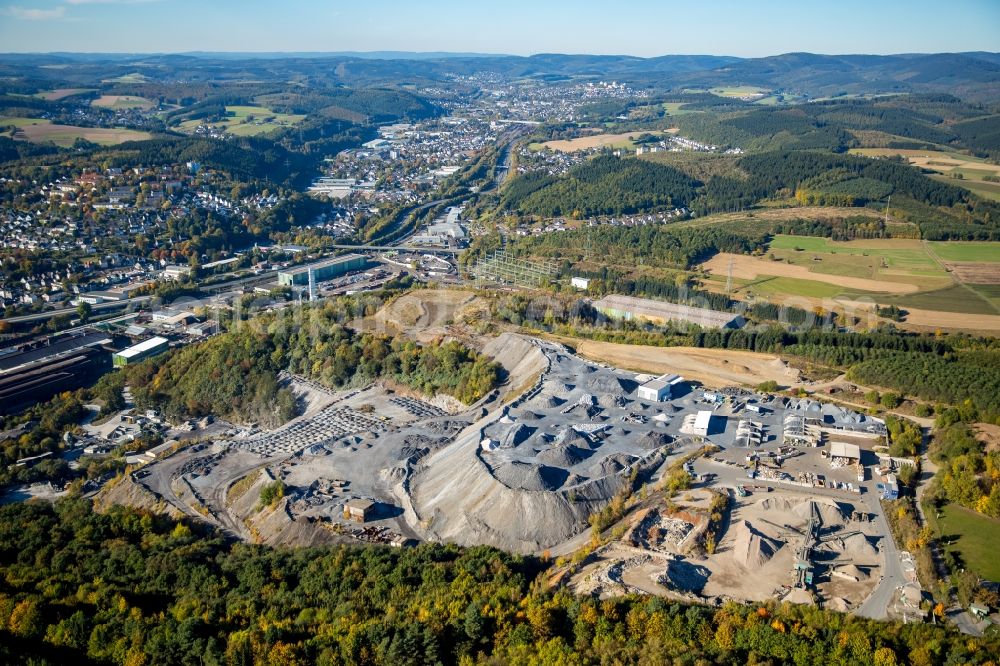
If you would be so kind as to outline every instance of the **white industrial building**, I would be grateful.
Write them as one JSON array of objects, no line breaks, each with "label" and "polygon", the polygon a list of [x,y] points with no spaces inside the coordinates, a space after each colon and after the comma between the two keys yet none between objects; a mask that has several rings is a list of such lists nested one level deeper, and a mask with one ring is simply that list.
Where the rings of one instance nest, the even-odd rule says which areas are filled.
[{"label": "white industrial building", "polygon": [[683,378],[675,374],[664,374],[643,384],[639,387],[637,392],[639,399],[660,402],[670,399],[673,395],[674,387],[684,382]]},{"label": "white industrial building", "polygon": [[693,414],[686,414],[680,431],[684,434],[707,437],[713,415],[711,411],[703,410]]}]

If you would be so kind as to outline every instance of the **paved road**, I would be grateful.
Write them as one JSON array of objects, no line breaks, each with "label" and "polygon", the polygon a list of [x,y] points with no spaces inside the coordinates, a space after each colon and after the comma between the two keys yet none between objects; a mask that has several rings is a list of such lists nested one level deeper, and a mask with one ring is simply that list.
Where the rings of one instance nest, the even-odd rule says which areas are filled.
[{"label": "paved road", "polygon": [[875,619],[886,619],[888,606],[896,589],[906,583],[901,567],[899,552],[892,536],[890,528],[878,495],[871,486],[866,485],[866,494],[865,503],[876,517],[875,522],[879,530],[884,536],[880,541],[880,546],[884,559],[881,578],[878,585],[861,606],[855,612],[860,616]]}]

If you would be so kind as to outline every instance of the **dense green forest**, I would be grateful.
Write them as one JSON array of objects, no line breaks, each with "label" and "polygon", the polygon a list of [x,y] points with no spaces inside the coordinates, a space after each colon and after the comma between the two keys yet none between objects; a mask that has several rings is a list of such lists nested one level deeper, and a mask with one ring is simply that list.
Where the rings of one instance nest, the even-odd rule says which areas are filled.
[{"label": "dense green forest", "polygon": [[[1000,205],[955,186],[931,179],[919,169],[894,158],[877,159],[845,154],[848,148],[863,145],[865,140],[890,147],[962,150],[993,158],[1000,143],[1000,120],[985,109],[946,95],[904,95],[875,100],[843,99],[768,108],[715,97],[708,106],[688,95],[679,95],[682,113],[668,120],[623,121],[620,126],[632,130],[678,125],[682,135],[719,146],[738,146],[749,154],[736,158],[718,155],[711,169],[678,159],[679,170],[664,173],[638,167],[624,159],[615,170],[611,156],[602,155],[562,176],[528,172],[510,181],[500,202],[506,209],[529,215],[578,217],[655,211],[664,207],[666,199],[689,207],[694,215],[750,210],[764,200],[795,197],[804,205],[849,206],[883,206],[891,194],[894,214],[916,224],[925,240],[1000,240]],[[593,104],[585,108],[600,116],[637,110],[626,103]],[[555,125],[538,131],[537,139],[574,136],[572,128]],[[668,168],[667,159],[654,156],[640,161]],[[640,196],[634,190],[640,186],[650,196]],[[646,178],[655,179],[653,184],[643,185]]]},{"label": "dense green forest", "polygon": [[838,99],[811,102],[790,107],[731,106],[710,114],[701,113],[676,116],[675,121],[684,135],[715,145],[738,146],[746,150],[765,151],[788,150],[820,150],[840,152],[859,145],[857,132],[876,132],[890,139],[889,147],[930,147],[941,145],[964,148],[983,155],[995,154],[997,150],[997,117],[981,118],[987,111],[950,95],[932,94],[894,96],[876,100]]},{"label": "dense green forest", "polygon": [[579,165],[561,179],[529,173],[516,178],[505,188],[502,203],[505,207],[525,213],[549,217],[563,215],[577,218],[596,215],[617,215],[684,206],[693,198],[698,183],[675,168],[641,160],[603,155]]},{"label": "dense green forest", "polygon": [[297,311],[268,314],[234,325],[234,330],[102,378],[102,382],[131,385],[137,406],[159,408],[172,417],[199,417],[211,414],[272,425],[283,422],[295,415],[296,405],[291,392],[279,386],[277,374],[283,370],[313,378],[331,388],[362,385],[385,377],[429,394],[443,392],[470,404],[490,391],[500,379],[499,366],[455,341],[420,344],[401,337],[389,337],[370,332],[359,333],[341,324],[354,301],[347,299]]},{"label": "dense green forest", "polygon": [[1000,351],[987,352],[964,352],[947,356],[916,354],[906,352],[879,354],[852,367],[849,376],[860,383],[896,389],[906,394],[918,396],[927,400],[945,403],[958,403],[968,400],[988,418],[1000,416]]},{"label": "dense green forest", "polygon": [[923,238],[931,240],[1000,240],[1000,204],[981,199],[958,187],[930,179],[918,169],[894,160],[808,151],[755,153],[735,160],[736,175],[713,175],[703,184],[672,167],[648,161],[599,156],[558,177],[530,172],[514,179],[503,189],[502,206],[527,215],[580,217],[654,211],[672,205],[688,205],[695,215],[750,209],[767,198],[796,196],[801,204],[858,207],[883,204],[891,194],[894,213],[917,224]]},{"label": "dense green forest", "polygon": [[736,225],[676,228],[669,225],[621,226],[601,225],[591,228],[520,238],[508,248],[515,253],[532,256],[543,256],[576,260],[586,257],[600,257],[603,264],[623,266],[636,266],[641,264],[689,268],[719,252],[747,254],[764,248],[769,238],[765,225],[751,225],[747,228]]},{"label": "dense green forest", "polygon": [[334,547],[322,549],[275,549],[228,542],[203,528],[122,506],[98,515],[86,500],[70,499],[57,502],[0,506],[0,660],[13,664],[111,663],[116,664],[362,664],[394,666],[409,664],[622,664],[626,663],[733,664],[990,664],[1000,646],[992,639],[973,639],[939,625],[876,622],[798,605],[729,604],[717,609],[637,596],[603,600],[574,597],[563,589],[548,590],[539,574],[545,563],[481,547],[467,549],[427,544],[411,549]]}]

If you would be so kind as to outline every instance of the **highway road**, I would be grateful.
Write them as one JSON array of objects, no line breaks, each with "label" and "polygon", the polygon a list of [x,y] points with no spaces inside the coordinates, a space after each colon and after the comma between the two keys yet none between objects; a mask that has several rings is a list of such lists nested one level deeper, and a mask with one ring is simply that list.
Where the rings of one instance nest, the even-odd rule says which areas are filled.
[{"label": "highway road", "polygon": [[[460,253],[461,249],[426,246],[411,246],[403,244],[377,245],[370,244],[360,245],[336,244],[329,247],[339,250],[350,250],[360,252],[380,252],[393,251],[416,252],[424,254],[437,254],[456,255]],[[200,286],[202,292],[214,294],[235,290],[274,279],[278,271],[272,270],[220,283]],[[11,324],[43,322],[61,315],[76,316],[76,306],[72,306],[1,319]],[[92,312],[97,313],[129,308],[134,309],[157,299],[155,296],[146,295],[101,303],[92,306]],[[440,202],[432,202],[421,207],[426,208]]]},{"label": "highway road", "polygon": [[[35,313],[7,318],[2,320],[12,324],[25,323],[30,323],[38,321],[44,321],[58,316],[67,314],[75,316],[77,311],[75,306]],[[153,299],[153,296],[140,296],[119,301],[111,301],[97,304],[92,306],[92,312],[98,312],[124,308],[129,306],[144,303]]]}]

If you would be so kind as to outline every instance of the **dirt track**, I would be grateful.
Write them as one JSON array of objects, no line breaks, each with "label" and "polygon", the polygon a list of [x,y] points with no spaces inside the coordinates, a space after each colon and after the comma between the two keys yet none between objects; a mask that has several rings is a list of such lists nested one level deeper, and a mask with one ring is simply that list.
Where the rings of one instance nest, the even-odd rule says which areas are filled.
[{"label": "dirt track", "polygon": [[904,327],[922,330],[949,329],[990,333],[1000,332],[1000,315],[958,313],[930,310],[924,310],[906,307],[907,314]]},{"label": "dirt track", "polygon": [[618,344],[568,338],[559,338],[564,342],[573,346],[582,357],[637,371],[659,373],[673,372],[711,387],[718,387],[736,384],[756,385],[772,379],[783,386],[795,385],[800,381],[799,371],[789,367],[776,356],[744,351],[707,349],[683,347],[661,347]]},{"label": "dirt track", "polygon": [[806,267],[741,255],[726,253],[719,253],[701,266],[714,275],[728,275],[730,260],[732,260],[733,276],[742,279],[755,279],[761,276],[786,277],[821,282],[855,290],[899,294],[909,294],[921,291],[917,285],[899,282],[892,282],[863,278],[850,277],[810,272]]}]

